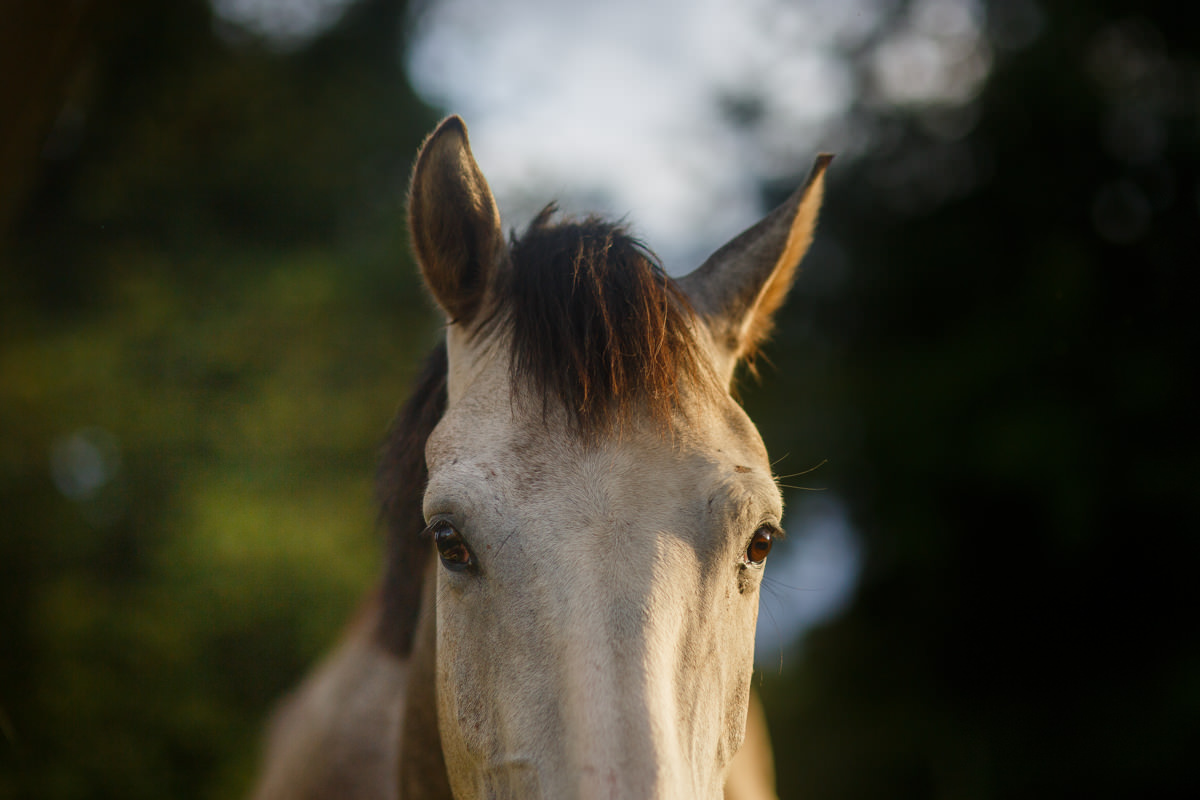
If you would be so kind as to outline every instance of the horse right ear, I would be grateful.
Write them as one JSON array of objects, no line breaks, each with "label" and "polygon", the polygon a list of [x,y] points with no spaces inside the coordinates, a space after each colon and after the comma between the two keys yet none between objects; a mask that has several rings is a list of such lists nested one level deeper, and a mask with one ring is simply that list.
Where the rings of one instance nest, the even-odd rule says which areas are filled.
[{"label": "horse right ear", "polygon": [[490,189],[470,151],[466,127],[461,118],[452,116],[442,122],[421,147],[414,169],[409,194],[409,227],[416,256],[424,278],[434,298],[453,323],[469,324],[479,311],[490,277],[505,256],[505,245],[498,211]]}]

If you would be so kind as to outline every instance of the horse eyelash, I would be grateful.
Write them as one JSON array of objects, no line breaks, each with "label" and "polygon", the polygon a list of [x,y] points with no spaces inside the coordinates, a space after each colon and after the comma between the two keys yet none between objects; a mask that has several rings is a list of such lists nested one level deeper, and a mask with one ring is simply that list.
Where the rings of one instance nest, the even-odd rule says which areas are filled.
[{"label": "horse eyelash", "polygon": [[418,536],[419,539],[431,541],[434,529],[441,523],[446,523],[454,527],[452,522],[448,519],[447,515],[441,514],[434,514],[431,518],[425,525],[423,529]]}]

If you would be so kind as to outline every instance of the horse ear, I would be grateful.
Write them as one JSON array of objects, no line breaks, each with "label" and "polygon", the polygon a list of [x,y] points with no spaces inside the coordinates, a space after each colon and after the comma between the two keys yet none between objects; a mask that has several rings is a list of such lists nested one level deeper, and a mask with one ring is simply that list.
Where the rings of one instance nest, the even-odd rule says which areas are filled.
[{"label": "horse ear", "polygon": [[409,224],[413,245],[423,276],[434,298],[454,323],[469,323],[479,310],[490,276],[505,255],[505,245],[498,211],[489,187],[470,150],[466,127],[461,118],[452,116],[442,122],[421,147],[414,169],[409,196]]},{"label": "horse ear", "polygon": [[773,315],[782,304],[791,285],[799,263],[811,244],[823,192],[825,170],[834,156],[825,154],[818,157],[806,182],[780,206],[719,249],[698,268],[680,280],[680,285],[693,305],[707,321],[717,344],[727,349],[726,377],[731,377],[733,368],[738,361],[752,357],[758,346],[771,331]]}]

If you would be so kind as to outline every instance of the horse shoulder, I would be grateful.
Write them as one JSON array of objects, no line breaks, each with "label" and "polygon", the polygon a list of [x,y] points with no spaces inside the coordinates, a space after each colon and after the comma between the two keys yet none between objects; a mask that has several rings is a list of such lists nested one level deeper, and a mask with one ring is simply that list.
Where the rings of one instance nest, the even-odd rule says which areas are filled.
[{"label": "horse shoulder", "polygon": [[378,599],[373,597],[344,635],[340,644],[278,708],[269,726],[261,776],[253,795],[254,800],[325,798],[396,798],[395,773],[409,672],[408,662],[386,651],[374,640],[380,611]]}]

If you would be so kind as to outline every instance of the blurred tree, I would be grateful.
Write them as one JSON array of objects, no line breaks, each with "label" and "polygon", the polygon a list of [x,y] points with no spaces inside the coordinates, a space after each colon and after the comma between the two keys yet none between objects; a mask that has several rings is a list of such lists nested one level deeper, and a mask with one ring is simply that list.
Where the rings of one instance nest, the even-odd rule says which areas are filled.
[{"label": "blurred tree", "polygon": [[[0,797],[229,797],[244,791],[268,707],[326,647],[380,566],[370,489],[374,451],[405,386],[410,364],[433,338],[434,322],[419,294],[400,225],[408,160],[436,117],[413,97],[401,69],[403,2],[360,0],[315,40],[287,50],[216,19],[204,0],[20,4],[3,29],[3,65],[20,67],[18,80],[4,83],[3,217],[8,233],[0,241],[0,499],[7,511],[0,547]],[[381,380],[379,364],[398,364]]]},{"label": "blurred tree", "polygon": [[[847,499],[868,553],[860,591],[846,614],[809,637],[788,673],[766,682],[785,797],[869,797],[1196,796],[1200,777],[1190,745],[1200,731],[1200,645],[1196,620],[1200,517],[1197,511],[1196,360],[1200,339],[1191,287],[1200,247],[1200,15],[1194,4],[994,1],[986,4],[994,68],[982,94],[967,108],[862,109],[881,135],[867,158],[834,171],[819,244],[806,273],[817,282],[790,306],[778,338],[811,342],[778,354],[772,396],[804,397],[821,430],[779,415],[767,423],[792,451],[831,457],[825,480]],[[758,419],[771,400],[751,396],[752,411]]]},{"label": "blurred tree", "polygon": [[12,216],[16,213],[37,172],[38,156],[55,116],[60,110],[71,79],[83,58],[87,32],[95,21],[98,3],[87,0],[46,0],[40,3],[18,3],[7,9],[0,23],[0,110],[3,114],[3,125],[0,129],[0,175],[6,176],[0,189],[0,237],[4,236]]}]

